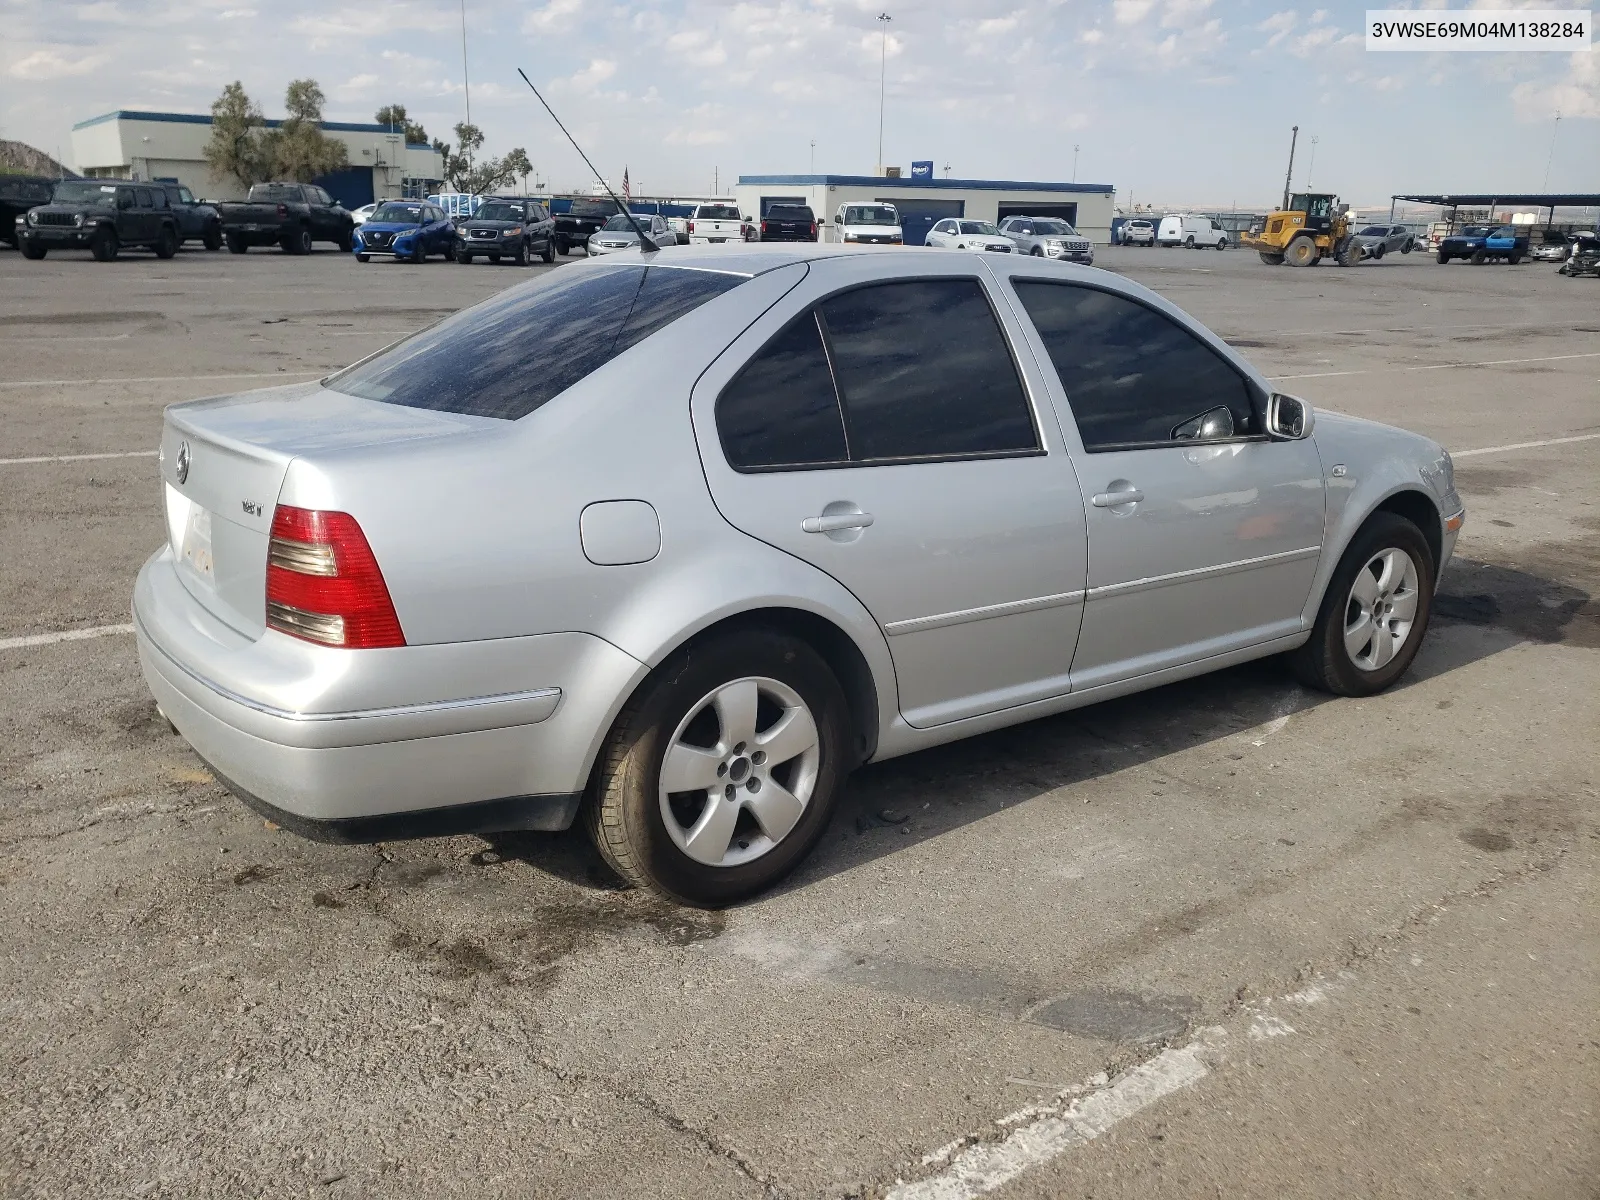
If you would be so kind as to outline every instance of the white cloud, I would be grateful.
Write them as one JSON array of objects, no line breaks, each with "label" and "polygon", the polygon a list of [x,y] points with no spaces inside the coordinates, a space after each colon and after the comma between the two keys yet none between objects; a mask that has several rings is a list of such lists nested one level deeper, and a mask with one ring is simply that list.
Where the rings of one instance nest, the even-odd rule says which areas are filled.
[{"label": "white cloud", "polygon": [[88,74],[106,62],[109,56],[104,53],[90,53],[42,48],[20,58],[8,68],[8,74],[19,79],[34,81],[44,81]]},{"label": "white cloud", "polygon": [[1148,17],[1155,5],[1155,0],[1114,0],[1113,8],[1115,21],[1122,24],[1136,24]]},{"label": "white cloud", "polygon": [[1259,31],[1270,34],[1267,44],[1269,48],[1279,45],[1295,27],[1298,21],[1298,13],[1293,10],[1285,10],[1273,14],[1254,27]]},{"label": "white cloud", "polygon": [[1567,78],[1546,83],[1522,82],[1512,89],[1511,98],[1517,118],[1525,122],[1540,122],[1549,120],[1559,113],[1564,118],[1591,119],[1600,118],[1600,53],[1592,51],[1572,54]]},{"label": "white cloud", "polygon": [[583,0],[550,0],[543,7],[530,12],[524,17],[521,28],[526,34],[542,34],[562,32],[571,28],[584,8]]}]

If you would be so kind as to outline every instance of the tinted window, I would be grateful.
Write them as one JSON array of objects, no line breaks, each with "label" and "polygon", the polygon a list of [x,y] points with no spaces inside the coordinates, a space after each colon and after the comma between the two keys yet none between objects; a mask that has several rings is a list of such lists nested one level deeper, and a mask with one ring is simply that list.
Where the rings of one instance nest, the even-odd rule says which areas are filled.
[{"label": "tinted window", "polygon": [[412,407],[513,420],[527,415],[622,352],[709,299],[744,282],[744,276],[656,267],[623,266],[558,272],[527,285],[511,289],[459,313],[389,349],[330,378],[327,386],[342,392]]},{"label": "tinted window", "polygon": [[831,298],[821,306],[847,422],[852,459],[877,459],[974,454],[1035,449],[1037,441],[1024,391],[994,313],[976,279],[901,281],[859,288]]},{"label": "tinted window", "polygon": [[144,188],[139,188],[135,190],[138,207],[147,209],[152,206],[151,198],[149,190]]},{"label": "tinted window", "polygon": [[187,187],[182,187],[178,189],[178,194],[181,201],[186,204],[192,204],[196,202],[192,193]]},{"label": "tinted window", "polygon": [[300,186],[285,184],[259,184],[251,186],[248,196],[249,201],[276,202],[299,202],[303,199]]},{"label": "tinted window", "polygon": [[725,456],[733,467],[744,470],[785,466],[841,462],[848,457],[842,418],[815,314],[809,312],[766,345],[719,397],[716,408],[717,425]]},{"label": "tinted window", "polygon": [[1179,426],[1220,405],[1229,407],[1236,436],[1256,434],[1258,425],[1245,379],[1210,348],[1162,314],[1124,297],[1080,286],[1017,280],[1013,284],[1041,337],[1062,382],[1086,450],[1097,451],[1170,442]]},{"label": "tinted window", "polygon": [[163,189],[157,189],[152,192],[153,204],[155,208],[165,210],[170,208],[167,192]]},{"label": "tinted window", "polygon": [[814,218],[813,211],[808,207],[801,206],[773,205],[768,210],[767,217],[772,220],[812,222]]},{"label": "tinted window", "polygon": [[736,207],[728,205],[702,205],[697,208],[695,214],[698,219],[721,220],[740,220],[740,213]]}]

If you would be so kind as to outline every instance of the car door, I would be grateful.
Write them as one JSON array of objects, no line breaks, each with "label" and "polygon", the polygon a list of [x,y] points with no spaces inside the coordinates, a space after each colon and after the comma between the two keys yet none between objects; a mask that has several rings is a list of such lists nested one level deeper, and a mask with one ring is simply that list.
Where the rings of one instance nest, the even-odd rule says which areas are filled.
[{"label": "car door", "polygon": [[730,524],[832,575],[860,599],[882,628],[894,662],[900,710],[909,724],[926,727],[1066,693],[1086,570],[1083,502],[1036,361],[1015,351],[1015,317],[994,305],[986,271],[938,255],[910,261],[843,258],[814,262],[797,287],[749,328],[697,382],[693,402],[695,428],[712,497]]},{"label": "car door", "polygon": [[1088,587],[1081,634],[1071,673],[1074,691],[1113,682],[1297,635],[1322,549],[1325,509],[1322,465],[1313,441],[1269,441],[1262,432],[1266,396],[1220,345],[1153,299],[1116,289],[1055,280],[1018,263],[1010,271],[1012,288],[1038,339],[1039,351],[1055,368],[1063,429],[1072,447],[1089,519]]}]

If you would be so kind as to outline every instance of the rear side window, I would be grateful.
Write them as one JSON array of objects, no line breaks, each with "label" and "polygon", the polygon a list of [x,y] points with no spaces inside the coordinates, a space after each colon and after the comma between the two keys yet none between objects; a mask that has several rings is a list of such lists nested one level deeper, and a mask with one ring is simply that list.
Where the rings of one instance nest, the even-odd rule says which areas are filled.
[{"label": "rear side window", "polygon": [[1260,427],[1246,378],[1212,349],[1166,316],[1129,298],[1082,286],[1014,279],[1015,290],[1036,327],[1059,376],[1087,452],[1168,445],[1191,435],[1195,419],[1222,405],[1230,411],[1234,436],[1254,436]]},{"label": "rear side window", "polygon": [[745,281],[745,276],[663,267],[621,266],[562,271],[503,293],[455,315],[327,379],[326,386],[352,395],[418,408],[513,420],[526,416],[633,345],[702,304]]},{"label": "rear side window", "polygon": [[767,344],[718,398],[718,433],[730,465],[744,471],[1029,453],[1039,446],[1026,395],[994,314],[977,280],[957,279],[907,281],[861,287],[827,299]]}]

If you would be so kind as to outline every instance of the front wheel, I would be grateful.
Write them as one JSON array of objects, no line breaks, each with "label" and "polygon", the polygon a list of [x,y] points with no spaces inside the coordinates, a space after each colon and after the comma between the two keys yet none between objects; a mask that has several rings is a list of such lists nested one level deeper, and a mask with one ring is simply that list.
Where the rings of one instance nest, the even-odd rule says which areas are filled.
[{"label": "front wheel", "polygon": [[1412,522],[1388,512],[1379,512],[1357,533],[1331,579],[1309,641],[1291,655],[1291,665],[1298,678],[1308,686],[1345,696],[1367,696],[1388,688],[1407,670],[1417,653],[1430,617],[1436,571],[1431,550],[1421,531]]},{"label": "front wheel", "polygon": [[205,249],[210,252],[217,252],[222,248],[223,240],[220,230],[211,227],[203,234],[202,243]]},{"label": "front wheel", "polygon": [[1314,240],[1310,236],[1301,235],[1294,238],[1287,247],[1284,256],[1284,261],[1295,267],[1308,267],[1317,264],[1319,252]]},{"label": "front wheel", "polygon": [[22,254],[27,260],[38,261],[44,259],[48,251],[47,247],[33,244],[27,241],[23,241],[20,246]]},{"label": "front wheel", "polygon": [[625,881],[679,902],[710,907],[731,904],[765,890],[787,875],[812,849],[826,827],[847,770],[847,705],[836,678],[809,644],[790,636],[752,628],[690,648],[659,668],[620,715],[604,746],[585,820],[599,852]]},{"label": "front wheel", "polygon": [[1478,250],[1473,253],[1471,257],[1471,261],[1473,265],[1481,265],[1485,262],[1487,257],[1484,251]]},{"label": "front wheel", "polygon": [[513,257],[513,262],[518,266],[526,266],[529,259],[527,244],[525,243],[519,245]]},{"label": "front wheel", "polygon": [[470,265],[474,259],[473,255],[463,250],[456,252],[455,260],[458,264],[465,265]]},{"label": "front wheel", "polygon": [[564,240],[558,239],[556,243],[556,252],[564,257],[568,255],[570,250],[569,244]]},{"label": "front wheel", "polygon": [[336,243],[338,248],[341,252],[348,253],[353,249],[354,241],[353,229],[347,229],[341,233]]},{"label": "front wheel", "polygon": [[106,262],[115,260],[118,256],[120,249],[119,239],[114,231],[109,229],[102,229],[93,236],[90,246],[93,257],[98,261]]},{"label": "front wheel", "polygon": [[1444,251],[1440,251],[1437,255],[1437,262],[1442,265],[1447,264],[1452,257]]},{"label": "front wheel", "polygon": [[1412,240],[1407,240],[1402,247],[1401,251],[1403,255],[1409,255],[1414,248],[1414,244]]},{"label": "front wheel", "polygon": [[1376,261],[1381,261],[1385,253],[1385,248],[1381,243],[1372,251],[1372,258]]},{"label": "front wheel", "polygon": [[551,243],[547,240],[540,254],[541,261],[547,265],[553,263],[554,259],[554,251]]}]

